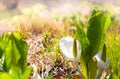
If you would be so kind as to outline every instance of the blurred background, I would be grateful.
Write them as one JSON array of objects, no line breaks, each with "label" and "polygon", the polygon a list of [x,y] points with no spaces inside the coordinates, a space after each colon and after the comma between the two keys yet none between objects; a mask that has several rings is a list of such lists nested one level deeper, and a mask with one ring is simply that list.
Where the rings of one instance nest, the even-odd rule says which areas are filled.
[{"label": "blurred background", "polygon": [[120,0],[0,0],[0,26],[15,26],[20,26],[18,22],[23,21],[28,21],[25,19],[28,19],[32,17],[36,17],[41,18],[41,17],[48,18],[52,19],[52,20],[63,21],[63,22],[68,20],[68,16],[69,17],[74,14],[76,14],[80,17],[83,22],[87,22],[92,10],[95,5],[102,9],[103,10],[107,10],[111,16],[114,26],[120,26],[120,18],[119,20],[120,14]]},{"label": "blurred background", "polygon": [[26,16],[36,15],[48,18],[57,16],[58,18],[58,15],[70,15],[74,13],[78,13],[82,16],[85,16],[90,15],[90,12],[95,5],[99,6],[100,8],[101,6],[103,10],[104,8],[108,10],[112,16],[119,16],[120,12],[120,0],[0,0],[0,25],[1,23],[4,24],[9,24],[3,21],[7,20],[5,19],[11,18],[18,15],[28,15]]},{"label": "blurred background", "polygon": [[[0,0],[0,12],[4,11],[5,10],[11,10],[20,9],[18,10],[25,8],[29,8],[36,7],[37,10],[38,8],[38,12],[41,12],[41,9],[43,13],[43,9],[45,13],[50,13],[50,12],[59,14],[64,13],[71,14],[71,12],[80,11],[78,12],[86,13],[84,12],[89,13],[86,11],[89,11],[89,8],[93,7],[90,5],[97,5],[101,6],[108,7],[108,9],[112,9],[113,7],[118,7],[116,8],[120,7],[120,0]],[[112,8],[110,8],[111,6]]]},{"label": "blurred background", "polygon": [[[74,26],[81,26],[86,32],[87,28],[89,19],[94,6],[98,6],[98,8],[99,8],[106,11],[107,10],[109,14],[110,16],[111,14],[111,23],[109,27],[105,41],[107,48],[107,54],[110,60],[110,66],[111,70],[111,74],[115,75],[115,77],[110,79],[119,79],[120,79],[120,32],[120,0],[0,0],[0,34],[7,31],[12,30],[21,30],[22,33],[24,38],[30,40],[28,39],[33,40],[29,43],[28,43],[31,48],[29,48],[28,53],[28,58],[27,62],[37,61],[35,63],[37,62],[38,66],[42,64],[38,61],[36,60],[42,60],[38,58],[40,58],[40,54],[39,56],[38,53],[50,52],[54,53],[53,52],[59,53],[58,44],[59,40],[64,36],[68,35],[72,36],[73,34]],[[42,39],[42,42],[44,46],[39,47],[36,45],[39,45],[39,40],[36,43],[36,39]],[[52,60],[46,59],[48,63],[49,62],[54,60],[55,62],[57,57],[56,56],[52,57],[55,59],[52,59],[50,54],[50,56],[46,58],[49,58]],[[46,61],[43,61],[43,63],[46,62]],[[48,64],[44,64],[47,65],[48,67]],[[33,50],[36,49],[36,51]],[[62,60],[64,59],[62,58],[61,58]],[[35,45],[34,43],[35,40]],[[60,60],[59,56],[58,57]],[[46,41],[47,39],[47,43]]]},{"label": "blurred background", "polygon": [[[64,0],[66,1],[62,0],[0,0],[1,5],[5,5],[3,6],[6,7],[8,9],[23,8],[30,7],[37,4],[42,5],[44,5],[47,9],[51,9],[59,7],[63,7],[61,6],[68,4],[74,7],[75,8],[80,7],[80,4],[83,2],[88,2],[94,4],[103,5],[107,5],[105,4],[109,5],[120,6],[120,0],[73,0],[75,1],[71,0]],[[2,9],[2,6],[1,7]]]}]

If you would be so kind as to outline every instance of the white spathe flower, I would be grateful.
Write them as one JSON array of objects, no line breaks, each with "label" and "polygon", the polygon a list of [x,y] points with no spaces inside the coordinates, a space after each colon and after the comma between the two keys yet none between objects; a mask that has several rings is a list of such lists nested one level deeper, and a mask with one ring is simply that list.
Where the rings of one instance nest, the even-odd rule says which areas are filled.
[{"label": "white spathe flower", "polygon": [[72,37],[68,36],[66,37],[64,37],[60,40],[59,45],[61,52],[69,59],[75,60],[79,60],[81,53],[81,45],[76,39],[76,41],[77,45],[76,43],[77,49],[77,53],[76,51],[77,55],[78,56],[74,57],[73,50],[73,45],[74,39]]},{"label": "white spathe flower", "polygon": [[105,69],[109,68],[109,61],[107,57],[106,56],[106,61],[104,62],[101,58],[102,52],[101,51],[97,53],[93,58],[93,60],[98,62],[97,65],[99,69]]},{"label": "white spathe flower", "polygon": [[107,57],[106,56],[106,61],[104,62],[101,58],[102,52],[101,51],[99,52],[93,57],[93,61],[97,61],[98,63],[97,62],[98,69],[98,73],[95,79],[102,79],[100,78],[102,75],[103,71],[108,69],[109,67],[109,61]]},{"label": "white spathe flower", "polygon": [[60,40],[59,45],[60,49],[65,56],[69,59],[73,60],[78,70],[80,75],[82,78],[83,79],[85,79],[84,75],[81,73],[78,62],[81,54],[82,49],[81,48],[81,44],[76,40],[69,36],[65,37],[64,37]]}]

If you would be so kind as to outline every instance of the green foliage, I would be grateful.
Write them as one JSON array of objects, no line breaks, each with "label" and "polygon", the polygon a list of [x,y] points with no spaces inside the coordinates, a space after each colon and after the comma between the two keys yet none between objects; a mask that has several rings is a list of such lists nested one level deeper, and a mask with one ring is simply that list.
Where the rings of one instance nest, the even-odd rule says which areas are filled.
[{"label": "green foliage", "polygon": [[108,47],[107,54],[108,55],[111,65],[110,63],[111,75],[111,79],[120,79],[120,51],[119,53],[120,49],[120,34],[119,36],[118,31],[114,32],[116,31],[112,31],[107,34],[106,45],[107,49]]},{"label": "green foliage", "polygon": [[[96,8],[94,9],[88,24],[87,35],[84,31],[82,27],[78,27],[77,25],[76,36],[75,34],[76,40],[77,38],[80,42],[82,46],[82,54],[80,60],[82,66],[83,72],[84,75],[86,79],[95,79],[96,73],[97,75],[97,63],[92,60],[94,59],[92,59],[94,55],[98,52],[103,50],[103,52],[107,51],[105,49],[104,47],[103,49],[104,43],[104,41],[107,29],[110,23],[110,17],[108,13],[103,11],[99,11],[98,8],[94,7]],[[105,54],[106,54],[106,53],[102,53]],[[104,61],[104,56],[103,59]],[[93,68],[94,66],[94,70]]]},{"label": "green foliage", "polygon": [[12,76],[7,73],[3,72],[5,73],[1,73],[0,76],[1,79],[13,79]]},{"label": "green foliage", "polygon": [[[86,63],[88,63],[90,56],[87,56],[90,54],[85,53],[90,50],[87,50],[89,46],[89,42],[84,31],[81,27],[77,26],[77,29],[75,35],[76,39],[80,41],[82,48],[82,53],[80,58],[80,62],[82,66],[83,72],[84,75],[86,79],[88,79],[87,74],[87,68]],[[83,57],[84,57],[84,58],[83,59]]]},{"label": "green foliage", "polygon": [[92,15],[94,15],[99,12],[100,12],[98,7],[96,6],[95,6],[92,12]]},{"label": "green foliage", "polygon": [[70,25],[75,26],[80,26],[80,24],[83,28],[84,25],[81,19],[81,16],[79,14],[75,14],[75,13],[71,15],[68,21],[69,21]]},{"label": "green foliage", "polygon": [[60,21],[64,22],[65,25],[70,26],[80,26],[81,25],[83,27],[87,26],[86,25],[84,22],[87,20],[85,16],[84,18],[81,14],[80,16],[80,13],[79,13],[75,12],[77,13],[73,13],[70,15],[64,15],[66,14],[62,15],[58,15],[54,18],[58,21]]},{"label": "green foliage", "polygon": [[105,12],[101,11],[103,12],[98,12],[96,13],[92,16],[91,17],[89,21],[88,28],[89,26],[87,33],[88,40],[90,41],[90,45],[92,46],[93,50],[92,56],[94,56],[98,51],[102,50],[104,43],[105,35],[108,27],[110,23],[110,17],[108,13],[106,12]]},{"label": "green foliage", "polygon": [[27,43],[23,40],[19,33],[14,32],[14,33],[5,34],[2,38],[1,44],[2,44],[1,48],[3,52],[0,53],[3,53],[5,58],[5,62],[7,70],[10,70],[8,69],[12,66],[10,65],[16,66],[20,66],[20,67],[22,70],[23,73],[25,69],[27,65],[26,66],[27,53],[28,47]]},{"label": "green foliage", "polygon": [[2,42],[2,37],[0,35],[0,59],[2,57],[3,53],[2,49],[1,48],[2,44],[1,40]]},{"label": "green foliage", "polygon": [[32,68],[30,67],[31,68],[27,68],[25,72],[23,74],[21,78],[22,79],[29,79],[29,78]]},{"label": "green foliage", "polygon": [[21,69],[17,67],[10,67],[12,68],[8,71],[10,72],[6,72],[0,73],[0,79],[29,79],[29,75],[32,69],[31,67],[27,69],[26,70],[22,75],[21,70]]},{"label": "green foliage", "polygon": [[82,51],[85,55],[86,50],[87,46],[88,48],[89,42],[83,29],[84,28],[82,28],[78,26],[77,25],[76,36],[75,34],[76,40],[77,38],[80,42],[82,46]]},{"label": "green foliage", "polygon": [[12,32],[14,33],[10,33],[4,34],[4,35],[0,37],[0,50],[1,48],[0,54],[2,58],[0,59],[4,58],[3,62],[5,63],[1,63],[3,67],[2,72],[1,74],[0,72],[1,79],[28,79],[31,71],[31,68],[28,68],[27,70],[27,63],[26,65],[27,57],[27,53],[28,47],[27,43],[23,40],[21,34],[17,32]]},{"label": "green foliage", "polygon": [[[92,48],[91,58],[89,64],[88,62],[89,73],[90,79],[94,79],[97,71],[96,65],[93,61],[92,58],[97,52],[102,51],[104,43],[106,32],[108,27],[110,23],[110,17],[108,13],[106,12],[100,11],[102,12],[96,11],[98,12],[94,13],[94,15],[92,15],[89,21],[87,35],[89,42],[90,40],[90,45]],[[94,67],[94,70],[92,70],[92,67]],[[94,64],[91,64],[92,63]]]}]

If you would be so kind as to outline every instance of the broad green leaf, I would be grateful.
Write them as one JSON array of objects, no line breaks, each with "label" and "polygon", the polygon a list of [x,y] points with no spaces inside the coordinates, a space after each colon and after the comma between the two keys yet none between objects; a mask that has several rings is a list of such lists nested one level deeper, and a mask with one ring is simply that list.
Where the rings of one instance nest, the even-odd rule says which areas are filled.
[{"label": "broad green leaf", "polygon": [[80,44],[81,42],[82,50],[82,54],[85,54],[86,53],[86,49],[87,49],[89,45],[89,41],[86,36],[86,35],[82,27],[77,26],[77,28],[75,36],[76,39],[79,40]]},{"label": "broad green leaf", "polygon": [[80,62],[82,66],[83,74],[84,75],[86,79],[88,79],[87,71],[87,67],[86,63],[88,63],[89,58],[90,60],[90,55],[86,52],[89,52],[88,48],[89,46],[89,42],[83,29],[82,28],[77,26],[77,28],[75,37],[78,41],[79,39],[80,44],[81,42],[82,51],[80,59]]},{"label": "broad green leaf", "polygon": [[82,49],[82,53],[80,58],[80,62],[82,66],[83,73],[86,78],[87,79],[88,79],[87,70],[87,65],[86,62],[87,64],[90,58],[90,54],[87,53],[90,53],[91,48],[90,50],[89,47],[89,40],[88,40],[84,31],[81,27],[77,27],[75,38],[78,40],[79,40],[79,41],[81,44]]},{"label": "broad green leaf", "polygon": [[89,21],[87,33],[88,40],[90,41],[90,45],[92,46],[93,50],[92,56],[94,56],[98,51],[102,50],[104,43],[104,41],[107,29],[110,23],[110,17],[108,13],[106,12],[101,11],[101,12],[94,13],[96,14],[92,16],[91,17]]},{"label": "broad green leaf", "polygon": [[[95,79],[96,74],[97,70],[97,65],[92,59],[92,58],[97,52],[102,50],[104,43],[104,41],[107,29],[110,23],[110,17],[108,13],[106,12],[100,11],[102,12],[97,12],[93,15],[91,17],[89,21],[87,33],[87,36],[90,43],[90,45],[92,48],[91,47],[92,51],[91,54],[91,58],[88,64],[88,68],[89,70],[88,71],[89,75],[89,79]],[[93,67],[94,69],[95,70],[92,69]]]},{"label": "broad green leaf", "polygon": [[18,63],[22,70],[22,72],[24,72],[27,66],[27,65],[26,61],[27,63],[27,58],[28,46],[26,42],[24,41],[19,33],[14,33],[14,41],[17,47],[16,48],[21,56],[18,62]]},{"label": "broad green leaf", "polygon": [[13,34],[10,34],[9,39],[5,47],[6,47],[5,50],[5,60],[8,70],[11,66],[12,65],[17,66],[18,65],[18,61],[20,58],[20,54],[16,47],[17,47],[14,41],[14,37]]},{"label": "broad green leaf", "polygon": [[26,62],[27,58],[27,53],[28,47],[27,43],[23,40],[20,33],[14,32],[15,33],[11,33],[5,34],[2,38],[2,44],[1,48],[4,54],[5,59],[5,63],[4,66],[5,64],[5,69],[8,71],[9,70],[11,66],[16,66],[21,68],[22,70],[22,72],[24,72],[27,66]]}]

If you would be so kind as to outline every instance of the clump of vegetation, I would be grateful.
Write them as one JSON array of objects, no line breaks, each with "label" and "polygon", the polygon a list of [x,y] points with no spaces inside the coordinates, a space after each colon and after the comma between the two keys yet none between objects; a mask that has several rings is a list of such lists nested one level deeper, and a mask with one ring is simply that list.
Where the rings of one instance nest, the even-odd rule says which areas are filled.
[{"label": "clump of vegetation", "polygon": [[2,79],[6,78],[7,79],[28,79],[29,77],[29,73],[30,75],[31,68],[28,68],[27,70],[27,55],[28,47],[27,43],[23,40],[20,34],[20,33],[13,32],[13,33],[4,34],[4,35],[0,37],[0,52],[1,64],[0,71],[3,73],[0,73],[0,78]]},{"label": "clump of vegetation", "polygon": [[[108,13],[103,11],[99,11],[98,8],[94,7],[96,8],[94,9],[88,24],[87,35],[82,28],[77,25],[76,25],[77,27],[75,38],[76,39],[81,43],[81,47],[80,45],[79,46],[77,42],[73,42],[73,56],[78,58],[77,54],[81,53],[81,56],[79,56],[80,57],[80,61],[82,68],[82,72],[79,72],[82,78],[83,79],[97,79],[101,77],[104,70],[105,70],[110,66],[106,66],[110,63],[107,63],[106,51],[106,47],[104,45],[104,41],[107,29],[110,23],[110,17]],[[67,41],[62,39],[61,42],[63,41],[63,45],[60,43],[60,47],[63,53],[67,53],[69,55],[65,55],[68,56],[72,56],[70,55],[69,54],[71,54],[70,51],[70,49],[72,53],[72,47],[69,47],[71,42],[70,41],[70,37],[67,43]],[[82,53],[78,51],[78,48],[76,48],[80,46],[82,51]],[[69,50],[69,52],[65,52],[66,51],[64,50]],[[94,58],[95,53],[96,55],[98,52],[99,56],[97,54]],[[68,43],[69,46],[68,47],[66,46]],[[96,60],[98,64],[96,64],[95,60]],[[97,66],[98,68],[98,74],[97,71]],[[77,60],[73,62],[78,62]],[[66,49],[64,49],[65,47],[66,47]],[[94,68],[94,69],[91,68],[95,67]],[[66,38],[67,40],[67,37]],[[66,42],[66,44],[65,43]],[[64,45],[65,44],[65,46]]]}]

